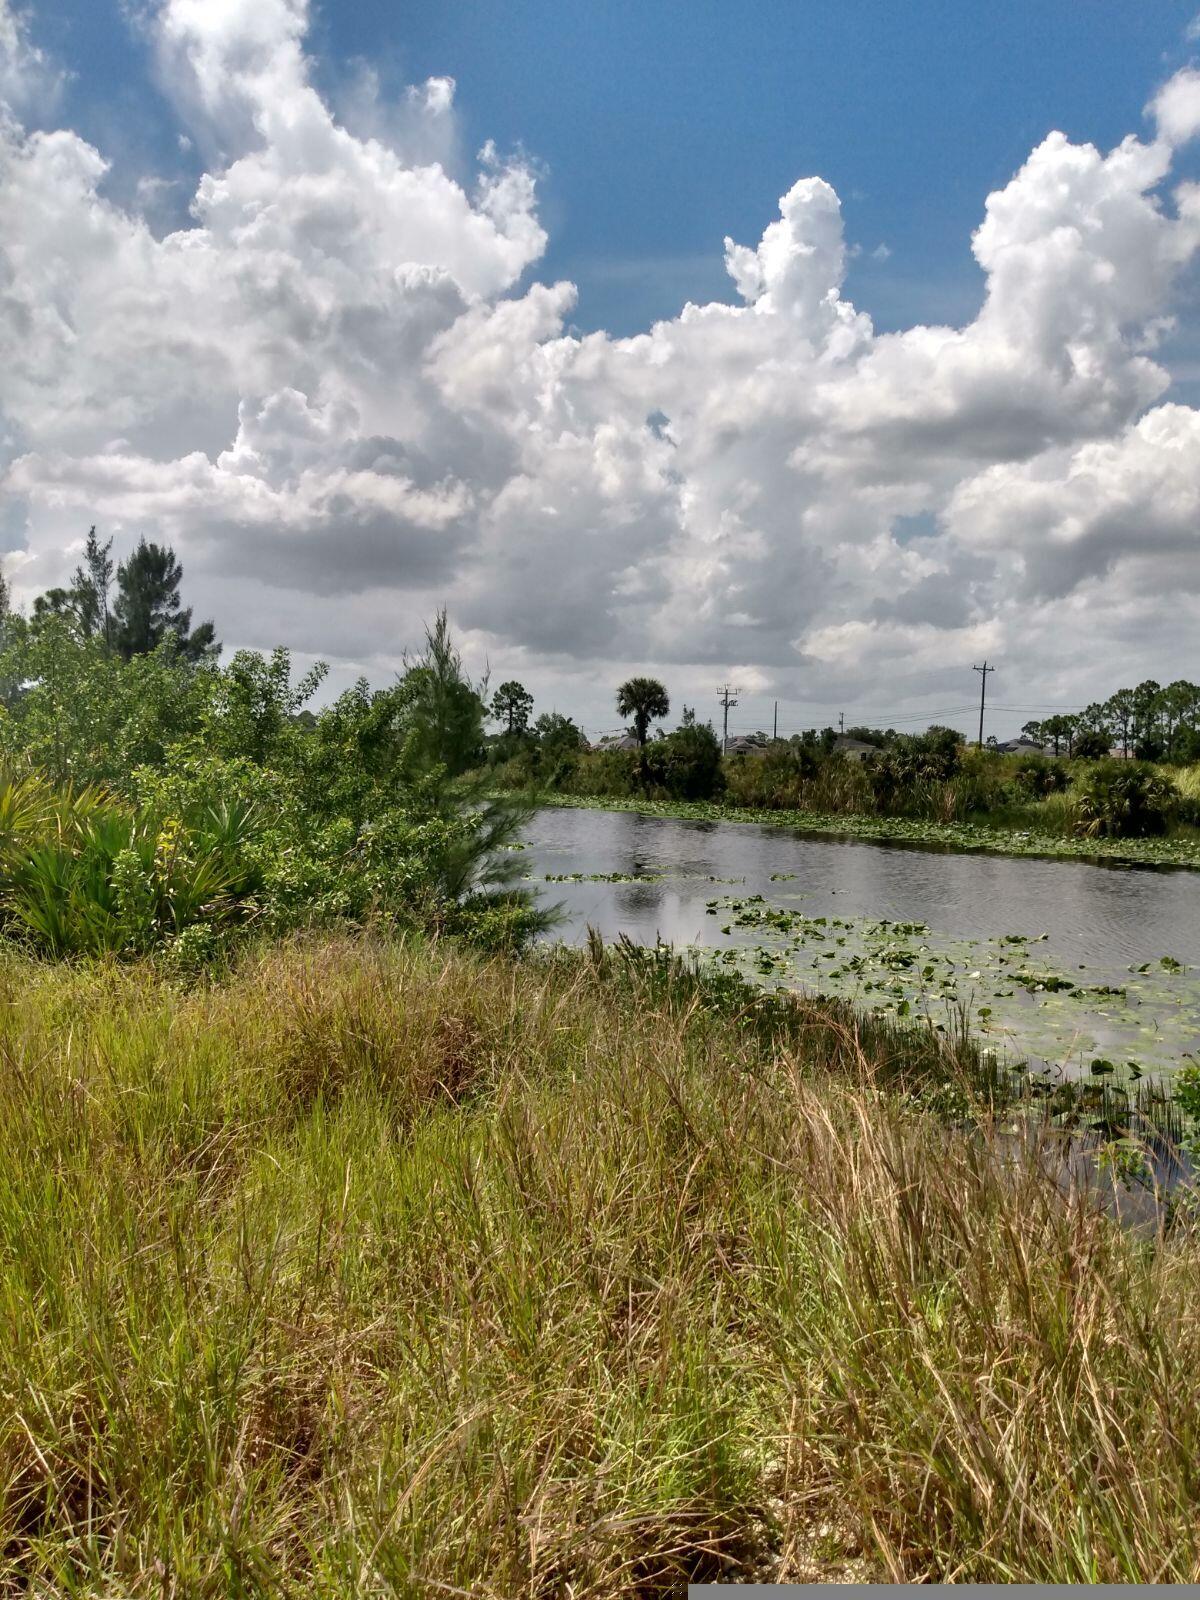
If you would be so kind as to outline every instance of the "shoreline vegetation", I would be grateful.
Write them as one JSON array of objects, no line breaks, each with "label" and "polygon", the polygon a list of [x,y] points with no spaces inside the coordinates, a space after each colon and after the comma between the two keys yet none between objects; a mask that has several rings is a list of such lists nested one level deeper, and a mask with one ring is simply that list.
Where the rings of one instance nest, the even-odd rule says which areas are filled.
[{"label": "shoreline vegetation", "polygon": [[576,723],[554,711],[532,720],[533,697],[514,679],[497,690],[490,713],[504,728],[489,738],[486,753],[487,778],[495,792],[531,792],[677,815],[775,822],[820,832],[975,849],[1193,867],[1200,864],[1200,688],[1182,679],[1164,688],[1150,680],[1082,713],[1027,724],[1019,741],[971,747],[957,728],[933,724],[921,733],[858,726],[843,735],[831,727],[780,737],[759,733],[724,741],[685,704],[675,729],[666,730],[671,701],[662,682],[638,676],[619,686],[615,709],[631,726],[590,746]]},{"label": "shoreline vegetation", "polygon": [[[1107,1079],[1032,1087],[968,1035],[807,996],[772,993],[652,947],[530,948],[548,915],[522,881],[519,843],[532,792],[578,766],[564,719],[538,719],[536,743],[498,770],[483,687],[467,678],[443,612],[391,688],[358,684],[314,712],[320,667],[294,682],[289,653],[238,652],[222,667],[211,623],[193,628],[173,551],[145,543],[119,568],[93,533],[72,587],[44,595],[28,618],[0,612],[0,1298],[0,1591],[108,1596],[475,1596],[590,1600],[677,1595],[688,1579],[1131,1582],[1199,1579],[1200,1234],[1190,1185],[1157,1192],[1171,1149],[1194,1155],[1200,1075],[1181,1068],[1168,1100],[1148,1078],[1131,1091]],[[964,755],[954,732],[932,730],[860,768],[803,747],[733,773],[776,797],[840,795],[840,830],[900,830],[899,812],[1011,799],[1019,771]],[[1169,845],[1200,795],[1141,764],[1060,778],[1026,767],[1028,794],[1105,841]],[[649,748],[585,758],[601,787],[636,782],[639,793],[561,800],[642,808],[655,774],[687,799],[723,772],[713,732],[687,720]],[[642,733],[667,702],[654,680],[632,679],[621,690]],[[512,747],[526,692],[504,684]]]},{"label": "shoreline vegetation", "polygon": [[969,1041],[860,1018],[838,1003],[766,996],[636,946],[492,957],[424,937],[326,933],[245,949],[221,978],[183,985],[153,962],[49,963],[8,952],[0,969],[0,1101],[8,1152],[0,1188],[0,1280],[7,1334],[0,1356],[0,1582],[43,1592],[293,1595],[670,1596],[689,1579],[1111,1582],[1194,1581],[1200,1576],[1196,1419],[1200,1414],[1199,1235],[1184,1204],[1147,1229],[1121,1225],[1092,1163],[1063,1168],[1060,1134],[1041,1128],[1015,1146],[1006,1094]]},{"label": "shoreline vegetation", "polygon": [[1085,860],[1103,864],[1200,870],[1200,835],[1137,838],[1071,837],[975,822],[938,822],[926,819],[844,813],[825,813],[767,807],[738,806],[712,801],[667,800],[635,797],[574,795],[553,789],[537,794],[537,804],[550,807],[624,811],[683,820],[749,823],[891,844],[1016,855]]}]

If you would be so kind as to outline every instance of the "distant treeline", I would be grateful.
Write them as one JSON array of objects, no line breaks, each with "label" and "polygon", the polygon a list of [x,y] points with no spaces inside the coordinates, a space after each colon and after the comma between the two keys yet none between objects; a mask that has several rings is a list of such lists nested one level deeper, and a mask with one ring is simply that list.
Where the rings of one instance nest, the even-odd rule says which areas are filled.
[{"label": "distant treeline", "polygon": [[[1045,724],[1045,750],[1004,756],[995,746],[972,749],[958,730],[935,724],[919,735],[855,726],[841,736],[832,727],[787,738],[739,740],[736,753],[724,754],[718,734],[685,706],[677,728],[650,730],[650,720],[669,714],[667,690],[654,679],[633,679],[618,691],[618,708],[634,719],[629,737],[592,748],[574,723],[557,713],[532,720],[533,700],[519,683],[509,682],[494,697],[491,710],[503,730],[489,739],[487,757],[497,787],[519,789],[533,786],[575,796],[724,802],[736,806],[826,814],[865,814],[950,823],[976,820],[1000,827],[1022,827],[1062,835],[1142,836],[1200,824],[1200,785],[1184,765],[1198,748],[1194,723],[1200,699],[1146,685],[1113,698],[1125,720],[1118,726],[1135,754],[1153,759],[1110,759],[1111,735],[1095,715]],[[1179,768],[1174,775],[1160,764],[1168,751]]]}]

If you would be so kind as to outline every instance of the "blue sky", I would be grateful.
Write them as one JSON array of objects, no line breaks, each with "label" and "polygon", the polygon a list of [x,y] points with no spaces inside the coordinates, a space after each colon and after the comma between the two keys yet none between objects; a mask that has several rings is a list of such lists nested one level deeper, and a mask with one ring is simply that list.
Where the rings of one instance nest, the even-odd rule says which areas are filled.
[{"label": "blue sky", "polygon": [[[1143,127],[1149,89],[1195,52],[1184,36],[1197,0],[912,0],[762,0],[753,6],[725,0],[439,0],[406,5],[392,0],[316,0],[309,43],[323,85],[332,95],[364,60],[378,73],[385,93],[438,74],[455,77],[466,156],[491,138],[503,149],[521,147],[542,167],[540,213],[551,241],[536,276],[570,278],[581,290],[574,324],[627,335],[675,313],[686,300],[736,299],[722,262],[723,235],[753,243],[795,178],[819,173],[841,195],[848,239],[863,252],[850,265],[846,291],[883,329],[969,317],[978,305],[983,279],[969,252],[985,195],[1005,182],[1050,128],[1107,147]],[[175,114],[153,85],[149,51],[119,0],[41,0],[32,30],[75,74],[66,99],[67,120],[116,159],[115,187],[146,170],[199,173],[177,149]]]},{"label": "blue sky", "polygon": [[123,552],[145,534],[175,545],[197,615],[213,616],[229,648],[291,645],[299,661],[331,660],[331,685],[388,679],[436,607],[447,604],[472,666],[524,679],[539,699],[602,729],[613,722],[611,683],[634,670],[663,675],[676,702],[710,705],[717,682],[743,687],[739,716],[761,726],[778,696],[792,727],[837,718],[916,722],[975,699],[974,662],[995,661],[1000,704],[1069,708],[1141,679],[1200,674],[1200,0],[821,1],[607,0],[457,0],[405,5],[369,0],[0,0],[0,373],[0,548],[19,603],[70,574],[91,521]]}]

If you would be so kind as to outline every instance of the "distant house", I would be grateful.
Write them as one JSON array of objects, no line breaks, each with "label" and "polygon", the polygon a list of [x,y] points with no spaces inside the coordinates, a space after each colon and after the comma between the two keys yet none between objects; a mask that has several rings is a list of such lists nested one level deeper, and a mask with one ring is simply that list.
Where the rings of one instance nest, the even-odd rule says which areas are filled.
[{"label": "distant house", "polygon": [[731,755],[765,755],[770,742],[757,735],[738,735],[730,738],[727,743],[725,753]]},{"label": "distant house", "polygon": [[833,748],[835,752],[843,755],[853,761],[860,762],[878,753],[878,747],[868,742],[840,734],[835,740]]},{"label": "distant house", "polygon": [[1022,735],[996,745],[997,752],[1004,754],[1029,755],[1045,756],[1049,753],[1042,744]]},{"label": "distant house", "polygon": [[622,733],[616,733],[603,737],[589,747],[595,751],[632,751],[638,748],[637,740],[632,733],[627,731]]}]

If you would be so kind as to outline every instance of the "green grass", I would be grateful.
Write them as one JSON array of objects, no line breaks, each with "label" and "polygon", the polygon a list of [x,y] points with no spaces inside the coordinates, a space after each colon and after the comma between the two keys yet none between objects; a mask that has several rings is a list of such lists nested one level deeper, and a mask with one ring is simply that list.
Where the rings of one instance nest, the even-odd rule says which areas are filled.
[{"label": "green grass", "polygon": [[[852,813],[824,813],[730,806],[711,802],[664,801],[627,798],[570,796],[555,792],[546,794],[540,802],[548,806],[635,811],[646,815],[735,822],[746,822],[899,843],[942,847],[953,850],[1111,861],[1140,865],[1200,869],[1200,830],[1183,826],[1168,836],[1126,839],[1074,837],[1040,827],[1032,820],[1024,827],[990,825],[982,822],[943,823],[927,820]],[[1052,819],[1062,807],[1051,807]]]},{"label": "green grass", "polygon": [[83,1595],[643,1596],[681,1593],[687,1577],[819,1578],[831,1571],[943,1580],[1150,1581],[1200,1577],[1200,1320],[1195,1293],[1200,1243],[1182,1223],[1160,1239],[1121,1229],[1085,1191],[1071,1194],[986,1122],[923,1110],[943,1092],[962,1109],[981,1089],[970,1049],[801,1000],[761,999],[633,953],[486,962],[455,950],[343,938],[267,950],[218,983],[184,992],[147,966],[41,966],[10,958],[0,971],[0,1327],[0,1590]]}]

